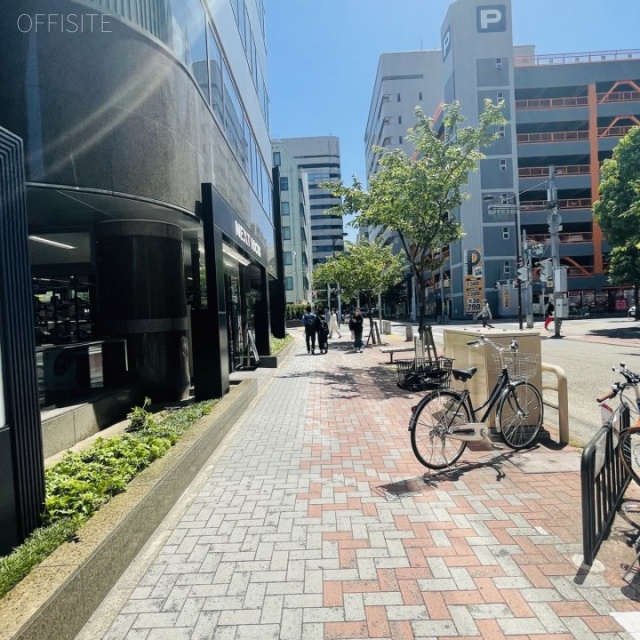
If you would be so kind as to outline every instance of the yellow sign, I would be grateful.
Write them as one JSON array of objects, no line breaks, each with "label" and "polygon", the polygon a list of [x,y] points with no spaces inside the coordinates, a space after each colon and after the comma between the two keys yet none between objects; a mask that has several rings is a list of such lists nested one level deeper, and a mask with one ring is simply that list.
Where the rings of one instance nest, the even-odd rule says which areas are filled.
[{"label": "yellow sign", "polygon": [[465,251],[465,306],[465,310],[466,314],[477,314],[481,310],[484,287],[482,254],[479,249]]}]

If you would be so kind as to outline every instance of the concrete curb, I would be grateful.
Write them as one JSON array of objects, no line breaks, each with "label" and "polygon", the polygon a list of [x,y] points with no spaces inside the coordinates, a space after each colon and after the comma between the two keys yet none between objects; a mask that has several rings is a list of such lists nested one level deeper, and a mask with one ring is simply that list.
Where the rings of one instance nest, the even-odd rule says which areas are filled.
[{"label": "concrete curb", "polygon": [[194,425],[164,457],[156,461],[131,482],[126,492],[117,496],[101,508],[79,532],[77,541],[64,544],[51,555],[0,601],[0,640],[49,640],[53,629],[57,640],[73,639],[81,629],[216,448],[256,395],[258,384],[255,379],[248,379],[232,387],[229,394],[220,400],[211,413]]},{"label": "concrete curb", "polygon": [[295,344],[295,339],[289,342],[285,347],[276,354],[268,356],[260,356],[260,366],[264,368],[278,368],[284,361],[293,349]]}]

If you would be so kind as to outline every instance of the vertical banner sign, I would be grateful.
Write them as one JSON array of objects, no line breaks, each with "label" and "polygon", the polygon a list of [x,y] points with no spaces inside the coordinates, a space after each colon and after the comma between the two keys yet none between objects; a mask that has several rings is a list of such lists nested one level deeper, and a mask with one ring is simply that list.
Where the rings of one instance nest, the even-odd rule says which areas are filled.
[{"label": "vertical banner sign", "polygon": [[479,249],[465,250],[465,311],[467,315],[472,314],[476,314],[480,311],[484,288],[482,254]]}]

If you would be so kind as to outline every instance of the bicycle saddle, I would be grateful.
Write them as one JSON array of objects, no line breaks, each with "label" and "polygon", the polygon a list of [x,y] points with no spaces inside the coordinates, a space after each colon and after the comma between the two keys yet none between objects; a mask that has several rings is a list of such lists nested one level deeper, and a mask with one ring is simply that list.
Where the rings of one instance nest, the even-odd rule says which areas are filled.
[{"label": "bicycle saddle", "polygon": [[477,366],[466,369],[462,370],[463,369],[453,369],[452,374],[455,380],[464,382],[472,378],[478,370]]}]

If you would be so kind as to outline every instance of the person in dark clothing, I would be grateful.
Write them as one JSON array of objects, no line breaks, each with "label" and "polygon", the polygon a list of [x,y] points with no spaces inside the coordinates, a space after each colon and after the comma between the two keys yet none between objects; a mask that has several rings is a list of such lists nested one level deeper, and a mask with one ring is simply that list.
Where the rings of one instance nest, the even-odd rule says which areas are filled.
[{"label": "person in dark clothing", "polygon": [[325,319],[325,315],[322,310],[323,309],[318,309],[316,321],[316,326],[317,340],[320,353],[328,353],[328,336],[329,334],[328,325]]},{"label": "person in dark clothing", "polygon": [[363,353],[363,344],[362,339],[364,318],[361,314],[360,308],[356,308],[349,322],[349,328],[354,334],[354,347],[356,352]]},{"label": "person in dark clothing", "polygon": [[307,350],[308,354],[315,354],[316,332],[317,315],[312,312],[310,305],[307,305],[306,311],[303,315],[302,320],[302,324],[304,328]]},{"label": "person in dark clothing", "polygon": [[554,311],[555,307],[553,301],[549,299],[546,309],[546,318],[544,324],[545,330],[548,330],[549,323],[553,322],[554,316]]}]

